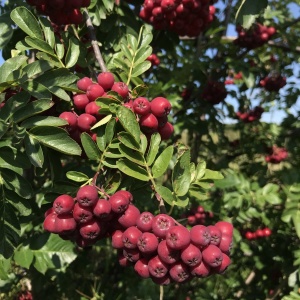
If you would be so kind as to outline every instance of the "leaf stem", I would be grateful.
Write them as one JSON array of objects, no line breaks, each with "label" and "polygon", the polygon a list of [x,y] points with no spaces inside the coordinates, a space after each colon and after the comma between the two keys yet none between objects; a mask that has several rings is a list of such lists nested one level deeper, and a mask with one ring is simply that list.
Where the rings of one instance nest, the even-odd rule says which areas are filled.
[{"label": "leaf stem", "polygon": [[86,8],[83,11],[84,16],[85,16],[87,28],[88,28],[90,38],[92,47],[95,54],[96,60],[98,61],[100,68],[102,72],[106,72],[107,70],[106,66],[101,53],[96,37],[95,30],[90,17]]}]

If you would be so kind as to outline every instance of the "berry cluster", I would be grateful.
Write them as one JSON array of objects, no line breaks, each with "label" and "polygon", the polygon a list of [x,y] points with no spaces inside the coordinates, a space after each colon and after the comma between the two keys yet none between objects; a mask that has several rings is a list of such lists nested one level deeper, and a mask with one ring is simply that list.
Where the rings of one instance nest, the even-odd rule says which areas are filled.
[{"label": "berry cluster", "polygon": [[234,43],[240,47],[244,47],[248,49],[254,49],[261,46],[270,40],[272,36],[276,33],[276,29],[273,27],[268,27],[263,25],[259,23],[255,23],[249,30],[245,30],[243,27],[239,26],[238,25],[236,29],[238,33],[238,35],[237,39],[235,39]]},{"label": "berry cluster", "polygon": [[221,103],[226,98],[227,94],[227,90],[226,90],[224,82],[210,81],[208,81],[204,87],[203,90],[202,94],[202,98],[213,105]]},{"label": "berry cluster", "polygon": [[236,112],[236,115],[238,119],[246,123],[248,123],[259,120],[261,117],[264,110],[262,107],[258,106],[257,105],[254,109],[250,110],[247,112],[239,112],[241,111]]},{"label": "berry cluster", "polygon": [[260,86],[264,87],[267,91],[272,92],[272,91],[277,92],[283,87],[286,85],[286,78],[282,76],[279,74],[276,74],[265,77],[264,79],[260,80]]},{"label": "berry cluster", "polygon": [[30,291],[21,291],[17,296],[17,298],[15,299],[20,300],[33,300],[33,297]]},{"label": "berry cluster", "polygon": [[147,59],[149,61],[150,61],[152,66],[158,66],[160,64],[160,60],[156,54],[152,53]]},{"label": "berry cluster", "polygon": [[52,22],[58,25],[62,25],[71,24],[79,25],[83,20],[83,16],[80,10],[81,7],[89,7],[91,0],[57,0],[53,1],[41,0],[26,0],[28,4],[35,7],[39,13],[48,16]]},{"label": "berry cluster", "polygon": [[272,163],[274,164],[278,164],[282,161],[286,159],[288,156],[288,152],[286,148],[276,146],[275,144],[272,148],[269,149],[269,153],[271,153],[265,157],[266,162]]},{"label": "berry cluster", "polygon": [[245,233],[245,238],[249,240],[257,239],[258,238],[263,237],[267,237],[271,235],[272,233],[271,229],[267,227],[262,229],[258,229],[254,232],[248,231]]},{"label": "berry cluster", "polygon": [[97,77],[97,83],[93,82],[91,78],[85,77],[81,79],[77,82],[77,87],[85,93],[73,95],[73,102],[74,106],[80,114],[79,115],[72,112],[64,112],[60,114],[61,118],[65,119],[68,123],[67,129],[71,137],[77,141],[79,141],[81,132],[88,132],[93,138],[97,137],[91,131],[92,126],[104,116],[99,113],[101,107],[96,104],[95,100],[100,97],[110,97],[109,91],[112,91],[118,94],[123,100],[123,105],[131,109],[136,115],[140,125],[141,130],[147,135],[150,135],[155,132],[159,132],[162,140],[166,140],[170,138],[173,133],[174,129],[171,123],[168,122],[168,115],[171,110],[171,104],[165,97],[156,97],[150,102],[146,97],[139,97],[133,100],[130,97],[128,86],[123,82],[115,82],[113,74],[109,72],[102,72]]},{"label": "berry cluster", "polygon": [[134,264],[135,271],[143,278],[151,278],[155,283],[167,285],[171,282],[183,282],[195,276],[204,277],[216,273],[223,273],[230,263],[229,253],[232,245],[232,237],[233,229],[232,224],[222,221],[210,226],[196,225],[189,230],[182,225],[176,225],[176,221],[171,217],[165,214],[159,214],[155,216],[149,212],[142,212],[132,203],[133,197],[129,191],[119,190],[107,199],[98,199],[98,188],[89,184],[78,189],[75,199],[65,194],[59,196],[55,199],[51,208],[45,212],[44,229],[49,232],[58,234],[61,238],[75,241],[79,247],[91,246],[100,239],[106,237],[111,237],[112,245],[119,253],[119,263],[123,266]]},{"label": "berry cluster", "polygon": [[181,224],[177,225],[173,218],[165,214],[159,214],[155,216],[149,212],[143,212],[136,220],[136,225],[128,227],[124,230],[116,230],[112,236],[112,244],[119,252],[119,263],[123,266],[134,264],[134,270],[143,278],[150,278],[156,283],[162,285],[167,285],[172,282],[182,283],[194,277],[206,277],[211,274],[224,272],[231,262],[229,254],[232,244],[232,233],[233,229],[231,224],[226,222],[219,222],[212,226],[196,225],[189,230]]},{"label": "berry cluster", "polygon": [[187,222],[189,225],[204,224],[205,224],[206,218],[213,218],[214,215],[213,212],[209,211],[205,211],[204,207],[200,205],[195,208],[190,209],[190,210],[187,215],[184,215],[185,218],[187,218]]},{"label": "berry cluster", "polygon": [[210,0],[144,0],[143,6],[139,15],[145,22],[152,24],[155,29],[162,30],[170,30],[181,36],[185,36],[186,35],[192,37],[198,36],[207,26],[213,20],[215,12],[215,7],[209,5]]}]

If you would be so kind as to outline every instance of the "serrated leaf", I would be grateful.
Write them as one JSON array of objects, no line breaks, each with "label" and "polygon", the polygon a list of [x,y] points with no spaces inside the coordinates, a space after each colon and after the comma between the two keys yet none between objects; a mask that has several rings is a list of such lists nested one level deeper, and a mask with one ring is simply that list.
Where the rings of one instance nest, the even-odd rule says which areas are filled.
[{"label": "serrated leaf", "polygon": [[126,159],[121,159],[117,161],[117,166],[120,171],[131,177],[138,179],[142,181],[147,181],[149,180],[149,176],[146,170],[140,166]]},{"label": "serrated leaf", "polygon": [[167,169],[172,158],[174,149],[173,146],[168,146],[158,157],[155,161],[152,167],[152,173],[154,178],[157,178],[163,175]]},{"label": "serrated leaf", "polygon": [[97,129],[96,127],[96,135],[97,133],[96,141],[98,148],[103,152],[105,150],[106,146],[106,141],[105,134],[106,128],[102,127],[98,127]]},{"label": "serrated leaf", "polygon": [[136,150],[135,150],[131,148],[127,148],[125,145],[121,144],[119,146],[120,153],[129,160],[139,165],[144,166],[145,166],[145,164],[144,159],[142,154]]},{"label": "serrated leaf", "polygon": [[0,70],[0,83],[4,83],[11,74],[13,71],[17,70],[27,61],[28,57],[23,55],[21,55],[9,59],[7,60],[1,65]]},{"label": "serrated leaf", "polygon": [[110,177],[106,180],[104,188],[105,192],[110,195],[114,194],[118,189],[121,183],[122,179],[121,173],[117,171],[113,173],[112,177]]},{"label": "serrated leaf", "polygon": [[73,37],[72,36],[69,40],[69,44],[66,56],[65,61],[66,68],[70,68],[74,66],[77,62],[80,54],[80,48],[79,41]]},{"label": "serrated leaf", "polygon": [[106,144],[112,143],[110,142],[112,141],[114,137],[116,121],[115,118],[111,118],[113,119],[110,119],[106,126],[105,131],[105,138]]},{"label": "serrated leaf", "polygon": [[159,133],[155,133],[151,135],[150,145],[149,148],[146,160],[148,165],[151,166],[155,159],[158,153],[161,140],[161,137]]},{"label": "serrated leaf", "polygon": [[22,121],[27,118],[32,117],[32,116],[47,110],[51,108],[54,104],[55,103],[50,100],[46,99],[38,99],[40,100],[36,100],[29,103],[24,107],[22,107],[15,112],[12,117],[15,122],[17,123]]},{"label": "serrated leaf", "polygon": [[44,157],[43,150],[39,142],[30,136],[31,135],[26,135],[24,141],[25,149],[26,153],[28,156],[30,161],[35,167],[39,167],[40,168],[43,166],[44,162]]},{"label": "serrated leaf", "polygon": [[186,151],[183,155],[181,155],[179,159],[176,163],[173,170],[172,175],[172,183],[174,192],[176,196],[181,197],[179,196],[184,196],[188,192],[190,185],[191,180],[190,165],[190,151]]},{"label": "serrated leaf", "polygon": [[126,37],[128,43],[130,47],[133,52],[136,52],[138,46],[138,42],[136,38],[134,38],[136,37],[130,34],[127,34]]},{"label": "serrated leaf", "polygon": [[135,115],[130,109],[123,106],[119,106],[117,110],[117,116],[124,129],[130,134],[132,135],[136,142],[140,143],[140,128]]},{"label": "serrated leaf", "polygon": [[71,180],[77,182],[87,182],[89,179],[89,177],[85,174],[81,172],[75,171],[69,171],[66,173],[66,177]]},{"label": "serrated leaf", "polygon": [[101,153],[95,142],[94,142],[92,138],[89,134],[84,132],[85,133],[82,133],[80,137],[81,139],[82,145],[87,156],[90,160],[99,160]]},{"label": "serrated leaf", "polygon": [[28,128],[30,128],[36,126],[54,126],[56,127],[68,125],[68,122],[62,118],[50,116],[36,116],[29,118],[24,121],[21,123],[21,127]]},{"label": "serrated leaf", "polygon": [[50,126],[40,126],[32,128],[28,133],[31,137],[47,147],[48,147],[60,152],[71,155],[76,155],[81,156],[81,149],[79,145],[72,139],[64,129],[54,127]]},{"label": "serrated leaf", "polygon": [[175,198],[174,197],[171,191],[171,190],[166,187],[160,185],[156,185],[155,188],[156,192],[163,198],[163,200],[171,206],[173,206]]},{"label": "serrated leaf", "polygon": [[143,62],[151,55],[152,51],[152,47],[148,46],[144,46],[146,47],[139,48],[136,54],[134,61],[134,66],[136,66]]},{"label": "serrated leaf", "polygon": [[48,55],[47,53],[41,52],[40,52],[36,53],[36,55],[37,59],[41,60],[45,60],[49,62],[54,68],[54,66],[61,69],[62,65],[58,58],[54,56]]},{"label": "serrated leaf", "polygon": [[126,44],[122,43],[121,42],[120,46],[123,53],[123,55],[125,55],[128,60],[131,61],[133,60],[133,56],[130,50]]},{"label": "serrated leaf", "polygon": [[118,148],[117,149],[113,148],[107,148],[105,152],[104,151],[104,156],[107,158],[121,158],[125,156],[120,152]]},{"label": "serrated leaf", "polygon": [[46,53],[52,56],[55,56],[55,54],[53,50],[49,44],[43,40],[33,37],[26,37],[25,40],[26,43],[33,48]]},{"label": "serrated leaf", "polygon": [[148,61],[144,61],[140,63],[133,68],[131,76],[133,77],[137,77],[144,73],[149,69],[150,69],[151,65],[151,62]]},{"label": "serrated leaf", "polygon": [[26,199],[30,199],[33,195],[33,190],[30,183],[23,177],[17,173],[11,170],[7,169],[1,169],[1,175],[4,181],[4,184],[6,188],[15,192],[20,196]]},{"label": "serrated leaf", "polygon": [[43,38],[43,34],[39,24],[37,20],[33,14],[26,8],[21,6],[14,9],[12,11],[10,15],[12,20],[27,34],[32,37],[37,38],[42,40]]},{"label": "serrated leaf", "polygon": [[128,61],[121,58],[116,57],[113,59],[113,63],[116,68],[120,68],[121,69],[125,72],[128,72],[129,68],[130,68],[127,62]]},{"label": "serrated leaf", "polygon": [[132,135],[126,132],[120,132],[117,137],[120,142],[127,147],[135,150],[139,151],[140,147],[140,146],[135,140],[132,136]]},{"label": "serrated leaf", "polygon": [[32,250],[21,247],[16,251],[15,251],[14,255],[14,259],[17,264],[24,268],[30,269],[29,268],[33,261],[34,257]]},{"label": "serrated leaf", "polygon": [[26,154],[22,152],[12,148],[9,146],[4,146],[0,148],[0,167],[5,168],[11,169],[15,168],[20,170],[22,175],[23,171],[22,169],[26,169],[30,168],[30,164],[27,160]]},{"label": "serrated leaf", "polygon": [[224,179],[224,177],[220,172],[211,170],[210,169],[206,169],[205,171],[205,175],[201,178],[201,180],[205,180],[210,179],[215,180]]},{"label": "serrated leaf", "polygon": [[18,194],[11,190],[5,190],[5,195],[8,202],[18,211],[20,215],[24,216],[28,216],[30,215],[32,211],[31,206],[29,200],[19,196]]}]

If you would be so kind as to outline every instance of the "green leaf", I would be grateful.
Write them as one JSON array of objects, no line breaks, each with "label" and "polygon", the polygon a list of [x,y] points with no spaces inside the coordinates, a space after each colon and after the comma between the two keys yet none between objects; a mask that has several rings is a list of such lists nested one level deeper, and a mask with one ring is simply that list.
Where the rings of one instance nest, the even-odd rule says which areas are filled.
[{"label": "green leaf", "polygon": [[148,46],[140,48],[139,48],[136,54],[134,61],[134,66],[136,66],[143,62],[151,55],[152,51],[152,47]]},{"label": "green leaf", "polygon": [[174,197],[171,191],[171,190],[166,187],[160,185],[156,185],[155,188],[156,192],[163,198],[163,200],[171,206],[173,206],[175,198]]},{"label": "green leaf", "polygon": [[14,255],[14,259],[17,264],[24,268],[30,269],[29,268],[33,261],[34,257],[32,250],[22,247],[15,251]]},{"label": "green leaf", "polygon": [[135,115],[130,109],[123,106],[119,106],[117,110],[117,116],[120,122],[125,130],[132,135],[136,142],[140,143],[140,128]]},{"label": "green leaf", "polygon": [[66,68],[70,68],[74,66],[77,62],[80,54],[80,48],[79,41],[73,37],[72,36],[69,40],[69,46],[67,52],[65,61],[66,67]]},{"label": "green leaf", "polygon": [[296,232],[298,237],[300,238],[300,214],[299,209],[294,215],[293,213],[292,220],[293,221],[295,228]]},{"label": "green leaf", "polygon": [[112,117],[111,113],[110,115],[105,116],[105,117],[96,123],[91,129],[92,130],[93,130],[109,122]]},{"label": "green leaf", "polygon": [[87,156],[90,160],[94,160],[98,161],[100,157],[101,153],[95,142],[94,142],[92,138],[88,133],[84,132],[85,133],[82,133],[80,137],[81,139],[82,145]]},{"label": "green leaf", "polygon": [[118,135],[118,139],[122,144],[131,149],[133,149],[139,152],[140,146],[135,140],[132,136],[132,135],[126,132],[120,132]]},{"label": "green leaf", "polygon": [[53,50],[49,44],[43,40],[37,38],[31,37],[27,37],[26,36],[25,41],[29,46],[33,47],[33,48],[46,53],[50,55],[55,56],[55,54]]},{"label": "green leaf", "polygon": [[146,170],[140,166],[126,159],[121,159],[117,161],[117,166],[120,171],[131,177],[138,179],[142,181],[147,181],[149,180],[149,176]]},{"label": "green leaf", "polygon": [[68,125],[67,121],[63,119],[58,117],[48,116],[35,116],[27,119],[21,123],[21,127],[28,128],[30,128],[36,126],[56,126],[56,127]]},{"label": "green leaf", "polygon": [[6,14],[2,14],[4,15],[0,16],[0,33],[1,31],[0,40],[0,49],[2,49],[8,44],[11,39],[13,35],[13,29],[11,25],[7,16],[3,16]]},{"label": "green leaf", "polygon": [[43,100],[47,99],[51,99],[51,93],[50,93],[48,88],[46,88],[46,86],[36,81],[36,79],[34,80],[25,82],[19,85],[23,88],[23,89],[29,93],[34,97],[38,99],[43,99]]},{"label": "green leaf", "polygon": [[85,174],[81,172],[75,171],[69,171],[66,173],[66,177],[71,180],[77,182],[87,182],[89,179],[89,177]]},{"label": "green leaf", "polygon": [[130,67],[128,64],[128,61],[123,59],[123,58],[114,57],[113,62],[114,66],[117,68],[119,68],[123,70],[124,72],[128,72],[128,71]]},{"label": "green leaf", "polygon": [[151,135],[150,145],[147,156],[147,163],[150,167],[154,161],[159,150],[160,143],[161,141],[161,137],[159,133],[155,133]]},{"label": "green leaf", "polygon": [[153,38],[151,26],[147,27],[145,27],[149,25],[143,25],[142,32],[142,37],[140,43],[140,47],[144,47],[148,45],[152,42]]},{"label": "green leaf", "polygon": [[115,118],[111,119],[110,119],[106,126],[105,131],[105,138],[106,144],[112,143],[110,142],[113,140],[115,129],[116,122]]},{"label": "green leaf", "polygon": [[105,192],[110,195],[114,194],[118,189],[121,183],[122,179],[121,173],[117,171],[118,172],[114,172],[113,175],[106,180],[104,188]]},{"label": "green leaf", "polygon": [[6,121],[0,120],[0,121],[0,139],[1,139],[3,135],[7,132],[9,126],[10,125],[5,122]]},{"label": "green leaf", "polygon": [[282,203],[282,199],[280,198],[278,194],[273,193],[269,193],[269,194],[265,196],[265,200],[269,203],[273,205],[278,205]]},{"label": "green leaf", "polygon": [[136,52],[138,46],[138,42],[136,38],[134,38],[136,37],[130,34],[127,34],[126,37],[128,43],[130,47],[133,52]]},{"label": "green leaf", "polygon": [[258,17],[261,12],[266,8],[268,4],[268,0],[243,0],[236,14],[236,23],[241,25],[242,26],[247,29],[251,27],[251,26],[255,21],[256,17]]},{"label": "green leaf", "polygon": [[120,43],[120,46],[123,53],[121,54],[124,55],[125,55],[128,60],[131,61],[133,60],[133,56],[132,53],[128,47],[127,44],[123,43]]},{"label": "green leaf", "polygon": [[3,255],[4,258],[8,258],[12,256],[15,249],[19,243],[20,231],[20,227],[18,218],[17,218],[13,208],[10,203],[6,203],[5,197],[3,193],[1,193],[0,198],[0,255]]},{"label": "green leaf", "polygon": [[44,35],[47,43],[49,44],[52,49],[54,48],[55,44],[55,35],[53,29],[53,27],[48,19],[44,18],[40,18],[39,20],[42,26]]},{"label": "green leaf", "polygon": [[145,72],[149,69],[150,69],[151,65],[151,62],[147,61],[144,61],[140,63],[133,68],[131,76],[133,77],[137,77],[144,73]]},{"label": "green leaf", "polygon": [[189,198],[187,196],[183,196],[181,197],[175,196],[174,206],[175,205],[181,207],[186,207],[189,203]]},{"label": "green leaf", "polygon": [[102,127],[98,127],[96,130],[97,137],[96,138],[96,142],[99,149],[103,152],[105,151],[106,145],[106,141],[105,134],[106,128]]},{"label": "green leaf", "polygon": [[12,117],[15,122],[17,123],[22,121],[27,118],[47,110],[53,106],[54,104],[51,100],[43,99],[38,99],[40,100],[33,101],[29,103],[24,107],[22,107],[15,112]]},{"label": "green leaf", "polygon": [[33,190],[30,183],[23,177],[17,173],[11,170],[7,169],[1,169],[1,175],[4,181],[4,184],[6,188],[15,192],[20,196],[26,199],[30,199],[33,195]]},{"label": "green leaf", "polygon": [[5,168],[11,169],[15,168],[21,171],[16,173],[22,174],[24,169],[27,169],[31,167],[31,166],[27,159],[26,155],[22,152],[18,150],[12,148],[8,146],[2,146],[0,150],[0,167]]},{"label": "green leaf", "polygon": [[18,194],[11,190],[5,190],[5,195],[8,202],[18,211],[20,215],[25,216],[29,216],[32,212],[31,206],[29,200],[19,196]]},{"label": "green leaf", "polygon": [[190,167],[190,151],[186,151],[183,155],[181,155],[179,159],[176,163],[173,170],[172,177],[172,183],[174,192],[176,196],[184,196],[188,192],[190,185],[191,178]]},{"label": "green leaf", "polygon": [[145,153],[147,149],[148,143],[147,137],[143,134],[141,134],[140,139],[141,140],[140,145],[140,150],[139,150],[142,154],[146,154]]},{"label": "green leaf", "polygon": [[4,83],[7,79],[12,73],[13,71],[17,70],[27,61],[28,57],[23,55],[21,55],[9,59],[7,60],[1,65],[0,70],[0,83]]},{"label": "green leaf", "polygon": [[44,145],[57,151],[67,154],[72,155],[76,155],[81,156],[81,149],[79,145],[72,139],[70,137],[67,132],[63,129],[50,126],[40,126],[32,128],[28,133],[31,137],[39,142]]},{"label": "green leaf", "polygon": [[206,163],[205,161],[201,161],[197,164],[196,169],[196,173],[195,180],[199,180],[204,176],[206,168]]},{"label": "green leaf", "polygon": [[11,19],[27,34],[31,37],[40,39],[41,41],[43,38],[43,33],[37,20],[35,17],[27,8],[21,6],[12,10],[11,15]]},{"label": "green leaf", "polygon": [[52,67],[50,63],[48,61],[44,60],[40,60],[33,62],[24,67],[23,70],[25,74],[26,75],[24,79],[22,78],[21,81],[28,80],[26,79],[32,78],[41,73],[43,73],[47,71],[52,69]]},{"label": "green leaf", "polygon": [[172,158],[174,149],[173,146],[168,146],[158,157],[154,163],[152,169],[153,177],[156,178],[157,178],[163,175],[167,169]]},{"label": "green leaf", "polygon": [[266,196],[271,193],[277,193],[279,189],[279,186],[275,184],[271,183],[269,183],[263,187],[262,190],[262,194]]},{"label": "green leaf", "polygon": [[54,68],[54,66],[61,69],[62,65],[58,58],[54,56],[48,55],[47,53],[41,52],[40,52],[36,53],[36,55],[37,59],[41,60],[45,60],[49,62]]},{"label": "green leaf", "polygon": [[209,179],[216,180],[223,179],[224,177],[220,172],[211,170],[206,168],[204,177],[201,178],[201,180],[205,180]]},{"label": "green leaf", "polygon": [[39,142],[27,134],[25,137],[24,142],[26,154],[27,154],[31,163],[36,167],[42,168],[42,167],[44,163],[44,157],[43,150]]},{"label": "green leaf", "polygon": [[120,153],[124,156],[129,160],[139,165],[144,166],[145,166],[145,162],[142,154],[136,150],[135,150],[131,148],[127,148],[125,145],[121,144],[119,146]]}]

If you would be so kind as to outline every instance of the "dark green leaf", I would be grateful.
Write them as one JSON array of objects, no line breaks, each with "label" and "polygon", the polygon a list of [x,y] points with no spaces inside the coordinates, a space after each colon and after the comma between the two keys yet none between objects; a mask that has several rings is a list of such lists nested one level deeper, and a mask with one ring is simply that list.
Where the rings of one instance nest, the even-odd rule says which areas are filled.
[{"label": "dark green leaf", "polygon": [[172,182],[173,188],[175,195],[179,197],[182,196],[186,195],[189,189],[191,179],[190,166],[190,151],[186,151],[183,155],[181,155],[179,159],[176,163],[173,170],[172,177]]},{"label": "dark green leaf", "polygon": [[130,109],[123,106],[119,106],[117,112],[117,116],[124,129],[133,136],[137,143],[138,142],[139,144],[140,140],[140,128],[135,115]]},{"label": "dark green leaf", "polygon": [[51,65],[56,67],[61,69],[62,65],[58,58],[54,56],[52,56],[42,52],[38,52],[36,55],[36,57],[40,60],[44,60],[48,61]]},{"label": "dark green leaf", "polygon": [[95,142],[94,142],[92,138],[89,134],[84,132],[85,133],[82,133],[80,137],[81,139],[82,145],[87,156],[90,160],[99,160],[101,153]]},{"label": "dark green leaf", "polygon": [[34,78],[35,76],[39,74],[47,71],[51,69],[52,69],[52,67],[50,63],[48,61],[44,60],[40,60],[33,62],[24,67],[23,70],[26,74],[25,73],[26,77],[23,79],[22,77],[21,81],[26,80],[30,78]]},{"label": "dark green leaf", "polygon": [[66,64],[66,68],[70,68],[74,66],[77,63],[80,53],[79,41],[73,37],[72,36],[69,40],[69,45],[65,60]]},{"label": "dark green leaf", "polygon": [[11,18],[25,33],[34,38],[43,39],[43,34],[39,24],[36,18],[35,17],[27,8],[21,6],[12,10],[11,14]]},{"label": "dark green leaf", "polygon": [[140,147],[140,146],[135,140],[132,136],[132,135],[126,132],[120,132],[118,135],[118,140],[124,145],[129,148],[139,151]]},{"label": "dark green leaf", "polygon": [[24,120],[25,119],[33,116],[37,114],[47,110],[53,106],[54,104],[55,103],[50,100],[44,99],[38,99],[40,100],[33,101],[29,103],[24,107],[22,107],[15,112],[12,117],[15,122],[17,123]]},{"label": "dark green leaf", "polygon": [[63,129],[50,126],[38,126],[40,127],[35,127],[30,130],[29,134],[32,138],[36,140],[42,144],[55,150],[66,154],[73,155],[81,155],[81,149],[79,145],[72,139],[70,137],[67,132]]},{"label": "dark green leaf", "polygon": [[10,23],[11,22],[4,22],[4,19],[2,15],[0,18],[0,33],[1,31],[0,40],[0,49],[2,49],[8,44],[10,40],[13,35],[13,29]]},{"label": "dark green leaf", "polygon": [[154,161],[159,150],[160,143],[161,141],[161,137],[159,133],[155,133],[151,135],[150,145],[147,156],[147,163],[150,167]]},{"label": "dark green leaf", "polygon": [[20,85],[24,90],[28,92],[34,97],[38,99],[51,99],[51,94],[49,91],[49,90],[45,85],[41,84],[35,80],[31,80],[33,81],[28,81],[21,84]]},{"label": "dark green leaf", "polygon": [[39,20],[42,26],[44,35],[45,35],[46,42],[50,45],[51,48],[54,48],[55,42],[55,35],[53,29],[53,27],[48,19],[44,18],[40,18]]},{"label": "dark green leaf", "polygon": [[28,216],[30,215],[32,211],[31,206],[29,200],[19,196],[18,194],[11,190],[5,190],[5,195],[8,202],[18,211],[20,215],[24,216]]},{"label": "dark green leaf", "polygon": [[71,180],[77,182],[87,182],[89,179],[89,177],[85,174],[81,172],[75,171],[69,171],[66,173],[66,177]]},{"label": "dark green leaf", "polygon": [[148,46],[140,48],[139,48],[136,54],[134,61],[134,67],[145,61],[151,54],[152,52],[152,47]]},{"label": "dark green leaf", "polygon": [[23,177],[17,173],[11,170],[7,169],[1,169],[1,176],[2,176],[4,180],[4,184],[6,188],[15,192],[20,196],[26,199],[30,199],[33,195],[33,190],[30,183]]},{"label": "dark green leaf", "polygon": [[53,50],[49,44],[43,40],[37,38],[31,37],[26,37],[25,40],[26,43],[33,48],[46,53],[50,55],[55,56],[55,54]]},{"label": "dark green leaf", "polygon": [[7,60],[1,65],[0,70],[0,83],[2,83],[6,81],[8,77],[12,74],[13,71],[17,70],[27,61],[28,57],[23,55],[21,55],[19,56],[13,57]]},{"label": "dark green leaf", "polygon": [[145,166],[145,163],[143,155],[139,152],[138,151],[131,148],[127,148],[125,145],[121,144],[120,143],[119,149],[121,154],[129,160],[139,165],[144,166]]},{"label": "dark green leaf", "polygon": [[44,157],[43,150],[39,142],[27,134],[25,137],[24,142],[26,154],[28,155],[30,161],[35,167],[39,167],[40,168],[43,166],[44,162]]},{"label": "dark green leaf", "polygon": [[174,149],[173,146],[168,146],[158,157],[154,163],[152,167],[152,173],[154,178],[157,178],[163,175],[167,169],[172,158]]},{"label": "dark green leaf", "polygon": [[118,189],[121,183],[122,179],[121,173],[119,172],[115,172],[114,171],[113,176],[109,177],[105,183],[104,189],[107,194],[111,195],[115,193]]},{"label": "dark green leaf", "polygon": [[30,128],[36,126],[54,126],[58,127],[60,126],[64,126],[68,124],[67,121],[63,119],[58,117],[48,116],[35,116],[30,118],[29,118],[24,121],[21,123],[21,127],[28,128]]},{"label": "dark green leaf", "polygon": [[126,159],[121,159],[117,161],[117,166],[119,170],[127,175],[140,180],[143,181],[147,181],[149,180],[149,176],[146,170],[140,166]]},{"label": "dark green leaf", "polygon": [[115,118],[111,119],[110,119],[106,126],[105,131],[105,138],[106,144],[112,143],[110,142],[113,140],[115,129],[116,122]]}]

